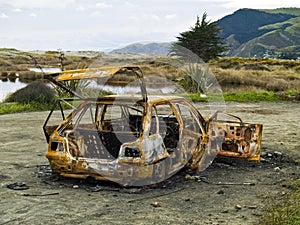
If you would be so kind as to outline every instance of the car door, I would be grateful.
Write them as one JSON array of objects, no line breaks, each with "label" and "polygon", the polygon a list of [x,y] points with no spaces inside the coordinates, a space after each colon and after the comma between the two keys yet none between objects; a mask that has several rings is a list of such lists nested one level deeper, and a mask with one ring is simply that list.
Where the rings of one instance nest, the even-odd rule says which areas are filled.
[{"label": "car door", "polygon": [[224,112],[217,111],[209,120],[208,133],[210,140],[211,144],[210,148],[214,151],[218,151],[218,156],[240,158],[257,161],[260,159],[262,132],[263,127],[262,124],[257,124],[247,123],[243,122],[240,118],[234,115]]}]

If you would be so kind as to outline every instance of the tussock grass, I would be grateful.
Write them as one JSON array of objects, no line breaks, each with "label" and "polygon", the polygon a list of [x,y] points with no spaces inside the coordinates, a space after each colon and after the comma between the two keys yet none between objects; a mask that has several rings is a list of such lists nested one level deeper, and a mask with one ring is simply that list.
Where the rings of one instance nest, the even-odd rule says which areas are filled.
[{"label": "tussock grass", "polygon": [[[228,92],[239,92],[255,90],[260,91],[266,91],[281,92],[291,90],[300,92],[300,74],[298,70],[300,66],[300,62],[291,61],[283,60],[250,59],[230,58],[223,58],[219,60],[221,62],[216,61],[212,62],[212,70],[216,76],[221,86],[223,91]],[[253,69],[253,65],[257,65],[257,69],[262,66],[267,66],[268,69],[261,69],[259,70]],[[222,66],[224,63],[228,66]],[[252,63],[256,62],[256,64]]]}]

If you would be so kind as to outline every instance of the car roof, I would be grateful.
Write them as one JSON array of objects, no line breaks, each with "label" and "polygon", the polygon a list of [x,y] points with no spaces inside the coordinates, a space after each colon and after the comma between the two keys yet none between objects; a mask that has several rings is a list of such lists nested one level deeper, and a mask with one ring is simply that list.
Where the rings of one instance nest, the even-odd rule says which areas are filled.
[{"label": "car roof", "polygon": [[93,68],[73,70],[62,71],[57,73],[50,73],[43,76],[50,81],[55,85],[61,88],[69,93],[73,96],[75,96],[81,99],[85,99],[81,94],[67,86],[65,82],[68,81],[79,80],[83,79],[86,80],[98,78],[111,78],[116,75],[125,73],[130,76],[134,76],[139,82],[140,89],[143,100],[147,100],[147,95],[146,86],[144,82],[143,76],[143,72],[141,70],[139,66],[121,66],[117,67],[105,67]]},{"label": "car roof", "polygon": [[[143,102],[143,100],[140,95],[109,95],[107,96],[100,97],[97,99],[86,99],[91,101],[95,100],[99,102],[117,102],[115,101],[128,103],[133,102]],[[154,104],[160,102],[176,101],[180,101],[184,100],[184,98],[179,96],[165,95],[149,95],[147,101],[150,104]]]}]

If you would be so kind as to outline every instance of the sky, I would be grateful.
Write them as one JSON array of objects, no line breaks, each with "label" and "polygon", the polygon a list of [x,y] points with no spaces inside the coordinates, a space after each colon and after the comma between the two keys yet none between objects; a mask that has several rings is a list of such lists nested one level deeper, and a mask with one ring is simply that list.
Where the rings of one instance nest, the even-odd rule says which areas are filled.
[{"label": "sky", "polygon": [[124,46],[133,43],[166,42],[175,41],[179,33],[189,30],[196,22],[197,14],[200,18],[206,11],[208,20],[213,22],[242,8],[265,9],[272,9],[284,7],[300,7],[300,0],[252,0],[248,1],[238,0],[122,0],[11,0],[0,0],[0,48],[16,48],[22,50],[56,50],[60,49],[64,51],[73,50],[87,50],[106,51]]}]

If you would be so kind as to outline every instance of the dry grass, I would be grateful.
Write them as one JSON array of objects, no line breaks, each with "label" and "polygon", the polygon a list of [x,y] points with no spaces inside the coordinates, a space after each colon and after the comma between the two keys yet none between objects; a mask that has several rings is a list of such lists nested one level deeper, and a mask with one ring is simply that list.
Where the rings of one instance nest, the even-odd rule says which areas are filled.
[{"label": "dry grass", "polygon": [[230,92],[244,91],[255,90],[260,90],[278,92],[292,90],[300,92],[300,74],[293,69],[287,69],[279,68],[276,66],[275,70],[265,71],[267,70],[258,71],[260,70],[232,69],[233,68],[224,69],[214,66],[212,69],[218,80],[223,90],[223,91]]},{"label": "dry grass", "polygon": [[[215,75],[223,91],[232,93],[235,92],[261,91],[284,92],[300,92],[300,61],[284,60],[258,59],[232,58],[223,57],[209,63],[211,69]],[[104,53],[100,54],[96,52],[78,52],[78,55],[67,52],[66,60],[64,61],[65,69],[75,69],[91,67],[121,65],[140,65],[146,78],[154,75],[157,77],[161,76],[168,80],[176,81],[184,79],[184,73],[171,65],[166,56],[123,53]],[[13,49],[0,49],[0,71],[7,74],[14,73],[20,74],[20,80],[27,81],[41,78],[41,75],[28,71],[28,68],[34,67],[33,61],[28,56],[29,53],[20,51]],[[58,67],[59,63],[58,53],[54,51],[31,53],[42,66]],[[117,82],[128,81],[128,76],[121,76]]]}]

